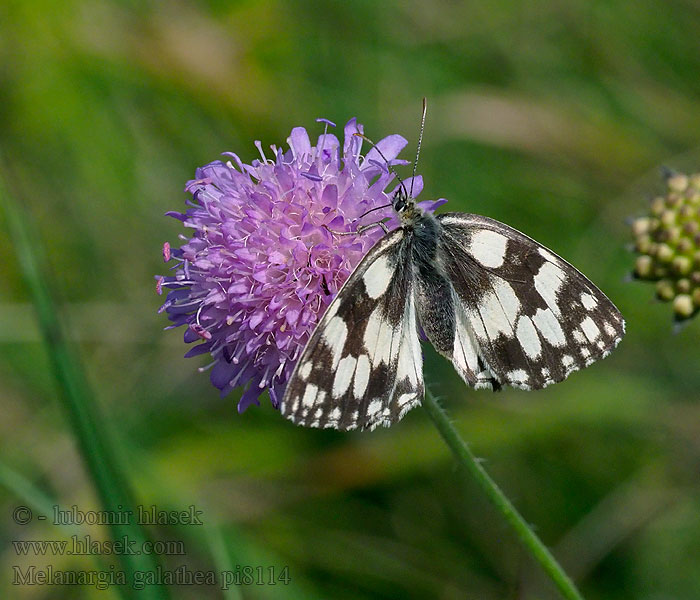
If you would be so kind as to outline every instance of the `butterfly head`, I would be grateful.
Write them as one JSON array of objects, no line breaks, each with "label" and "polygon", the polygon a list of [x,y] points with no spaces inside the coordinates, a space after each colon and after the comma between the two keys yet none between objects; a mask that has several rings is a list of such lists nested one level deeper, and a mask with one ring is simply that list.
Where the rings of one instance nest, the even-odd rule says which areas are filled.
[{"label": "butterfly head", "polygon": [[401,220],[404,225],[413,222],[418,214],[422,212],[402,182],[395,191],[392,197],[392,205],[394,209],[398,214]]},{"label": "butterfly head", "polygon": [[402,214],[408,207],[410,203],[408,194],[403,184],[401,184],[393,194],[392,203],[394,209],[397,213]]}]

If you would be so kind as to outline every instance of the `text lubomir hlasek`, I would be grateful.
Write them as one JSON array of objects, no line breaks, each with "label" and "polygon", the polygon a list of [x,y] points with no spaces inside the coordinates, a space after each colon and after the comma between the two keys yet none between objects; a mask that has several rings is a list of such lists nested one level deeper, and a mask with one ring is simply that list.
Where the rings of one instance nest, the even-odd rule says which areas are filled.
[{"label": "text lubomir hlasek", "polygon": [[195,505],[189,505],[185,510],[167,510],[161,509],[154,505],[147,506],[137,505],[134,510],[124,509],[119,505],[119,510],[109,511],[80,510],[76,504],[64,510],[57,505],[53,506],[53,525],[109,525],[118,524],[123,525],[135,523],[142,525],[203,525],[202,516],[204,511],[196,509]]}]

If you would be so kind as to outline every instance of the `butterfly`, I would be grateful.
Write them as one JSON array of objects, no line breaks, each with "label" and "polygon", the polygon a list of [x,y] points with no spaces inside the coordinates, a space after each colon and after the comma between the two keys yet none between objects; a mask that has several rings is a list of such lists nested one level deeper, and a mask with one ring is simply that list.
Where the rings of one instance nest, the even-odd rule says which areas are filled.
[{"label": "butterfly", "polygon": [[[303,350],[291,376],[279,407],[283,415],[299,425],[342,430],[367,429],[394,424],[423,400],[424,388],[420,331],[439,353],[446,357],[469,387],[497,390],[506,385],[532,390],[546,387],[608,355],[623,338],[625,326],[621,313],[604,293],[568,262],[516,229],[488,217],[454,212],[437,215],[423,211],[402,184],[392,196],[392,205],[400,220],[400,226],[379,240],[356,267],[329,306]],[[420,150],[425,114],[425,100],[417,155]]]}]

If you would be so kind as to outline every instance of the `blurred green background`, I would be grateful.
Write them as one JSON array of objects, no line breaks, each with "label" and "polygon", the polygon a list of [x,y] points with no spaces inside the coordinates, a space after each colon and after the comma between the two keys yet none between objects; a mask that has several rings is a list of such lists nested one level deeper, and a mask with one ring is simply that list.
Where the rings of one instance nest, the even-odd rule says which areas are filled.
[{"label": "blurred green background", "polygon": [[[184,207],[184,184],[198,167],[232,150],[248,162],[257,156],[253,141],[282,144],[294,125],[322,132],[313,119],[324,116],[341,125],[356,115],[371,138],[399,132],[415,144],[423,95],[429,107],[421,164],[426,197],[448,197],[448,208],[489,215],[526,232],[575,264],[610,296],[628,320],[628,335],[608,359],[541,393],[468,391],[449,364],[426,348],[426,374],[466,440],[580,586],[585,598],[696,599],[700,597],[700,338],[697,321],[672,336],[670,306],[651,302],[653,287],[624,281],[633,264],[625,218],[645,211],[647,199],[661,188],[660,165],[693,170],[700,162],[700,4],[688,0],[484,2],[252,1],[153,2],[82,0],[58,2],[5,0],[0,7],[0,149],[4,182],[33,218],[49,257],[55,288],[101,408],[107,416],[138,503],[172,510],[196,504],[206,525],[153,528],[154,538],[184,540],[187,555],[162,559],[167,568],[234,569],[238,565],[289,567],[290,585],[243,586],[225,593],[215,586],[172,586],[171,598],[555,598],[555,594],[474,484],[460,472],[424,411],[416,409],[392,429],[356,434],[301,429],[281,418],[268,402],[237,415],[237,392],[222,400],[198,368],[207,358],[185,359],[181,330],[164,332],[152,275],[164,272],[159,248],[185,231],[162,213]],[[94,557],[17,557],[12,539],[66,539],[71,533],[44,520],[20,527],[11,520],[12,509],[42,493],[50,503],[87,510],[100,508],[58,396],[5,220],[0,223],[0,499],[0,595],[4,598],[118,598],[114,588],[11,585],[13,564],[81,570],[95,568]],[[10,472],[25,478],[34,489],[18,495]],[[86,527],[94,537],[107,535],[103,527]]]}]

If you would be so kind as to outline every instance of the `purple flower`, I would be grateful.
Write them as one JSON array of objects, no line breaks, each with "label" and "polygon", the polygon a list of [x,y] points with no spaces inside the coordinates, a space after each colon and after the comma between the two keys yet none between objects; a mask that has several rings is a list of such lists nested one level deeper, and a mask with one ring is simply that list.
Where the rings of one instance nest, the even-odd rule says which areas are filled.
[{"label": "purple flower", "polygon": [[[185,213],[169,212],[194,233],[178,250],[164,244],[163,260],[176,259],[175,276],[157,277],[157,290],[170,289],[162,309],[173,324],[169,328],[187,325],[183,340],[188,343],[201,341],[185,355],[212,354],[211,381],[224,394],[239,386],[247,386],[237,407],[241,413],[267,388],[274,406],[278,406],[297,359],[323,312],[360,260],[383,234],[379,226],[357,233],[358,226],[385,219],[389,230],[399,225],[385,190],[394,178],[377,148],[361,156],[362,139],[354,134],[363,130],[354,118],[346,124],[343,148],[335,136],[326,132],[331,122],[324,120],[326,130],[313,147],[305,128],[295,127],[288,139],[289,149],[286,153],[272,145],[272,158],[266,157],[259,141],[255,143],[262,157],[248,165],[231,152],[229,162],[215,161],[199,169],[185,188],[192,196]],[[390,135],[376,144],[390,164],[407,164],[397,156],[407,142],[402,136]],[[422,190],[422,180],[418,175],[413,183],[414,197]],[[421,204],[431,211],[442,201]]]}]

